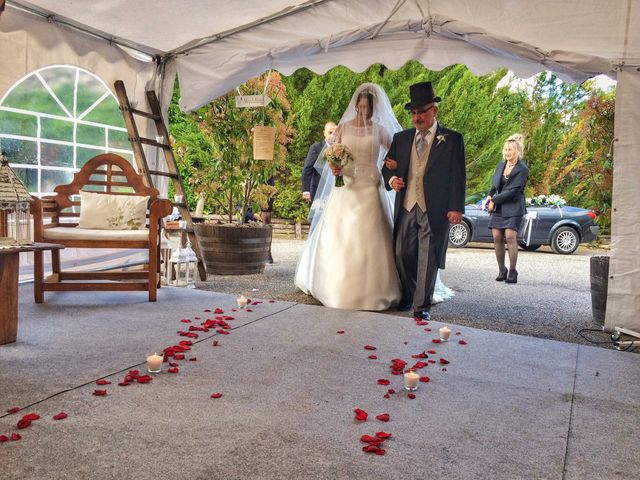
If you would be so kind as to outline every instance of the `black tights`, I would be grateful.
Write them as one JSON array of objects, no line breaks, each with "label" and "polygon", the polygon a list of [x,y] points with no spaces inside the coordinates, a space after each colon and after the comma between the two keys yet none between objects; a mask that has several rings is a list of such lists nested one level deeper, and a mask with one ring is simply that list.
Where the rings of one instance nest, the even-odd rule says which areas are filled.
[{"label": "black tights", "polygon": [[492,233],[494,241],[495,255],[501,273],[505,266],[505,236],[506,238],[506,243],[509,254],[509,270],[516,270],[517,258],[518,254],[517,233],[515,230],[509,229],[499,229],[493,228]]}]

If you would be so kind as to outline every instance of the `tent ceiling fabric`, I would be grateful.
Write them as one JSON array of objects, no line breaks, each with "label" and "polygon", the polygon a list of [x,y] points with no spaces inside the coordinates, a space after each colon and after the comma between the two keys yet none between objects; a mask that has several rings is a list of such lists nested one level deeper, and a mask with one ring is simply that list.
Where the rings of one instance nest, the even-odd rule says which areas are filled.
[{"label": "tent ceiling fabric", "polygon": [[[58,21],[85,26],[89,30],[150,54],[164,57],[181,78],[181,109],[192,110],[225,93],[246,80],[271,68],[290,73],[303,66],[320,73],[340,63],[358,72],[378,61],[395,70],[412,58],[432,69],[440,69],[453,63],[464,63],[479,75],[507,66],[519,76],[527,77],[545,69],[555,71],[562,79],[580,81],[600,73],[615,77],[617,66],[622,62],[635,65],[640,63],[640,28],[631,28],[638,24],[638,0],[562,0],[484,0],[480,2],[465,0],[280,0],[233,2],[226,0],[137,0],[134,8],[129,0],[102,0],[89,6],[82,0],[7,0],[8,11],[22,6],[40,11]],[[165,76],[165,87],[171,86],[173,79]]]}]

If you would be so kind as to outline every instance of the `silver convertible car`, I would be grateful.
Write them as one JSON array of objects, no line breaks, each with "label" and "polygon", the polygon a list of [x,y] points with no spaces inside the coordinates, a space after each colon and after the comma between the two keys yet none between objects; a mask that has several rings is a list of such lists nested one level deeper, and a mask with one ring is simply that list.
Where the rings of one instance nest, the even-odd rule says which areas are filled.
[{"label": "silver convertible car", "polygon": [[[527,206],[527,215],[524,219],[518,234],[518,242],[523,249],[532,251],[537,249],[542,245],[550,245],[554,252],[560,254],[569,254],[574,253],[580,243],[587,243],[596,239],[600,229],[594,222],[596,214],[590,210],[569,206]],[[466,205],[462,224],[452,225],[449,236],[449,246],[460,248],[471,242],[493,243],[492,233],[488,226],[490,215],[487,211],[482,209],[482,200],[474,204]]]}]

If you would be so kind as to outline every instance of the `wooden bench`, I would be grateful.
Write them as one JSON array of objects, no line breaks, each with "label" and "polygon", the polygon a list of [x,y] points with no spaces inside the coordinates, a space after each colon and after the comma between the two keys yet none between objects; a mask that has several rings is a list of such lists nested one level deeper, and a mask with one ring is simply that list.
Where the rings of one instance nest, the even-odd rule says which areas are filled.
[{"label": "wooden bench", "polygon": [[[58,186],[54,189],[57,195],[34,199],[31,207],[34,218],[34,241],[39,242],[49,242],[77,248],[142,249],[148,251],[148,262],[141,270],[129,271],[61,271],[59,250],[51,251],[52,275],[44,279],[43,252],[34,251],[34,294],[36,303],[43,303],[45,291],[148,291],[148,301],[156,301],[157,290],[160,286],[160,236],[162,219],[171,213],[172,207],[168,200],[159,198],[159,190],[145,186],[143,177],[136,172],[127,160],[115,154],[103,154],[92,158],[74,176],[72,183]],[[81,210],[80,191],[101,194],[94,197],[106,201],[137,200],[139,204],[146,199],[106,197],[101,195],[148,197],[146,217],[136,229],[109,229],[81,228]],[[105,218],[114,212],[103,211]]]}]

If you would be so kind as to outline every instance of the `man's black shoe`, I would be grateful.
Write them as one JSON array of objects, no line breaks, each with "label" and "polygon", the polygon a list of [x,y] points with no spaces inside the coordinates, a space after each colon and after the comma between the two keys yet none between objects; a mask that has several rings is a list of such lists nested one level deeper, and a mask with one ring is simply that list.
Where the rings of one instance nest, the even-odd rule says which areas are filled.
[{"label": "man's black shoe", "polygon": [[425,321],[430,321],[431,319],[430,312],[427,310],[423,310],[419,311],[415,311],[413,312],[414,318],[418,318]]},{"label": "man's black shoe", "polygon": [[411,309],[412,305],[409,303],[400,303],[397,308],[397,310],[403,312],[408,311]]}]

